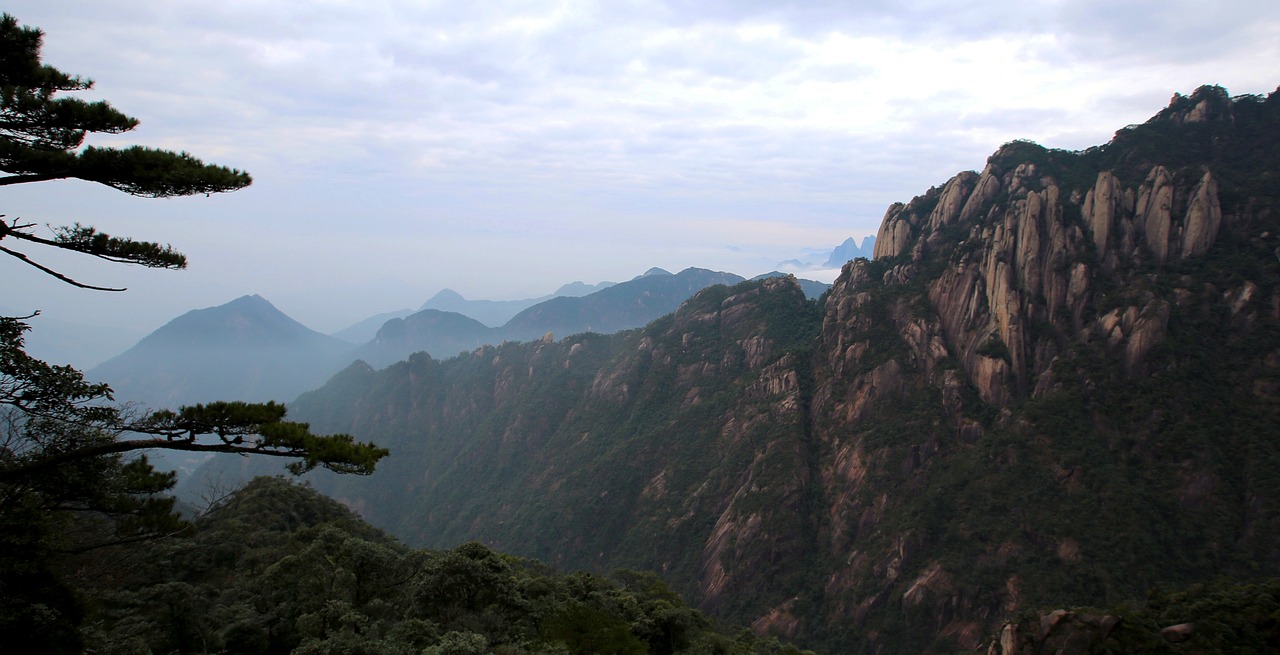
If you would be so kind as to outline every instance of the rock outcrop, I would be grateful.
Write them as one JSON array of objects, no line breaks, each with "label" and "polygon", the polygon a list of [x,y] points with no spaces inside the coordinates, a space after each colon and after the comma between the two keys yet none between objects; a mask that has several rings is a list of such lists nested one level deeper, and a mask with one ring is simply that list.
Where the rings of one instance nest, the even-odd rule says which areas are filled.
[{"label": "rock outcrop", "polygon": [[[836,566],[826,579],[827,621],[845,621],[877,633],[894,612],[905,612],[919,629],[967,649],[994,627],[990,621],[1044,599],[1014,564],[1041,555],[1077,571],[1109,550],[1086,532],[1063,529],[1045,515],[1068,510],[998,496],[1037,478],[1069,499],[1103,483],[1094,471],[1109,465],[1074,463],[1085,446],[1075,431],[1148,473],[1181,467],[1204,490],[1214,483],[1187,440],[1176,463],[1158,430],[1186,431],[1216,407],[1188,415],[1181,391],[1159,386],[1189,379],[1210,339],[1237,344],[1213,352],[1255,353],[1226,366],[1242,366],[1277,347],[1273,306],[1239,299],[1258,298],[1257,283],[1280,270],[1268,256],[1280,227],[1276,187],[1255,183],[1280,162],[1238,131],[1248,121],[1251,133],[1276,124],[1277,97],[1231,100],[1217,87],[1204,87],[1143,125],[1127,128],[1109,145],[1074,154],[1017,141],[997,150],[980,173],[966,171],[911,201],[890,206],[877,236],[876,261],[851,261],[831,289],[816,359],[829,371],[815,386],[812,423],[827,456],[818,475],[829,519],[821,543]],[[1002,633],[990,652],[1073,652],[1106,638],[1116,618],[1063,613],[1037,635]],[[977,506],[1022,516],[1010,530],[969,524],[938,529]],[[1258,381],[1243,404],[1276,418]],[[1255,553],[1280,566],[1274,547],[1250,540]],[[1169,398],[1133,401],[1116,394],[1150,393],[1156,387]],[[1133,592],[1159,572],[1124,578]],[[1213,448],[1234,449],[1249,439],[1238,433]],[[940,555],[964,542],[968,560]],[[952,493],[969,500],[919,500],[936,493]],[[1172,522],[1195,531],[1181,515]]]}]

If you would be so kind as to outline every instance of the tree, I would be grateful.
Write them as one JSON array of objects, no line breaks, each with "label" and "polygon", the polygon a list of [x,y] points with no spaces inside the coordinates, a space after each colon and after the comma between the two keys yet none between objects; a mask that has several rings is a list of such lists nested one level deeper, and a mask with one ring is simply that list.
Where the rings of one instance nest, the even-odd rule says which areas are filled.
[{"label": "tree", "polygon": [[[297,457],[291,468],[297,474],[320,465],[343,473],[369,473],[387,450],[355,442],[349,435],[316,436],[303,424],[284,421],[285,409],[281,404],[215,403],[138,416],[113,405],[110,387],[85,381],[81,373],[69,367],[52,366],[28,356],[23,350],[24,319],[0,317],[0,409],[7,409],[11,429],[5,434],[0,459],[0,483],[17,482],[75,461],[152,448]],[[116,110],[105,101],[87,102],[74,98],[55,97],[59,92],[89,90],[94,82],[64,73],[40,61],[43,33],[4,13],[0,18],[0,172],[0,186],[68,178],[91,180],[138,196],[161,197],[232,191],[252,183],[247,172],[206,164],[188,154],[138,147],[121,149],[82,147],[87,133],[119,134],[135,128],[139,121]],[[31,233],[32,224],[0,219],[0,243],[6,238],[83,253],[111,261],[163,268],[183,268],[187,258],[167,245],[110,236],[80,224],[56,228],[51,239]],[[89,289],[114,290],[78,282],[31,260],[26,254],[0,245],[0,250],[64,281]],[[125,435],[146,436],[142,439],[123,439]]]},{"label": "tree", "polygon": [[[105,101],[87,102],[76,98],[54,97],[61,92],[85,91],[93,87],[93,81],[66,74],[40,61],[43,33],[38,29],[20,26],[15,18],[5,13],[0,19],[0,170],[9,174],[0,178],[0,186],[72,178],[100,183],[131,194],[146,197],[167,197],[233,191],[251,184],[249,173],[216,165],[207,165],[191,155],[137,146],[121,149],[90,146],[81,148],[88,133],[118,134],[134,129],[140,121],[118,111]],[[38,236],[32,231],[36,224],[0,216],[0,242],[9,239],[88,254],[105,260],[157,268],[182,269],[187,259],[170,246],[108,235],[78,224],[53,228],[51,237]],[[1,245],[1,251],[75,286],[101,290],[123,290],[80,283],[31,259],[26,253]]]},{"label": "tree", "polygon": [[318,436],[311,433],[307,424],[285,421],[286,407],[277,403],[218,402],[146,413],[113,404],[109,385],[85,381],[81,372],[69,366],[54,366],[29,356],[23,349],[23,334],[29,327],[19,319],[0,316],[0,410],[9,420],[0,436],[0,483],[19,483],[80,460],[152,449],[231,453],[298,458],[288,466],[296,475],[320,466],[342,473],[369,474],[388,450],[354,440],[349,434]]},{"label": "tree", "polygon": [[[275,403],[220,402],[151,412],[115,403],[109,386],[88,381],[73,367],[52,365],[29,356],[23,348],[27,317],[0,317],[0,631],[28,644],[30,652],[79,652],[83,650],[77,626],[83,612],[58,558],[176,532],[185,525],[173,512],[174,500],[158,495],[174,486],[175,474],[156,472],[139,452],[153,449],[248,454],[295,458],[288,468],[296,474],[321,466],[343,473],[369,474],[388,451],[343,434],[316,436],[305,423],[285,421],[285,406]],[[39,61],[43,34],[6,14],[0,17],[0,173],[0,186],[70,178],[96,182],[141,197],[162,197],[233,191],[251,183],[248,173],[205,163],[188,154],[138,147],[120,149],[82,146],[88,133],[118,134],[133,129],[139,122],[106,104],[56,96],[59,92],[89,90],[92,81],[69,75]],[[78,252],[114,262],[173,269],[185,268],[187,258],[168,245],[111,236],[79,224],[54,228],[50,236],[37,236],[34,223],[0,217],[0,251],[72,285],[86,289],[122,291],[80,282],[33,260],[19,248],[42,246]]]}]

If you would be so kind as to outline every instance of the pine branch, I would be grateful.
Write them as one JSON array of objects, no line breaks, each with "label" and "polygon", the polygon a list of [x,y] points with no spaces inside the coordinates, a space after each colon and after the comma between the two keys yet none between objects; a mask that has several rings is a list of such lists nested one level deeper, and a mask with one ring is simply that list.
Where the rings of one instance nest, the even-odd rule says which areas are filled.
[{"label": "pine branch", "polygon": [[79,282],[54,270],[37,263],[26,256],[25,254],[0,246],[0,250],[56,278],[74,286],[86,289],[104,291],[123,291],[128,290],[125,288],[114,288],[97,286]]}]

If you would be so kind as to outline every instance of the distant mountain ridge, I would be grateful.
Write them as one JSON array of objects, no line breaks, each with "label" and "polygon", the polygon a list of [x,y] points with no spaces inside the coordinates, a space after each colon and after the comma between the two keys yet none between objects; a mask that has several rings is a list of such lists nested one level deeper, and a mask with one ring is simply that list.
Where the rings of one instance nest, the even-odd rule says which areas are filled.
[{"label": "distant mountain ridge", "polygon": [[469,317],[489,327],[501,327],[522,311],[537,304],[559,297],[581,297],[605,289],[616,283],[606,281],[591,285],[578,280],[563,285],[553,293],[542,297],[518,300],[497,301],[493,300],[469,300],[450,288],[443,289],[421,306],[420,311],[430,309],[461,314]]},{"label": "distant mountain ridge", "polygon": [[[489,344],[540,339],[549,332],[562,336],[583,331],[610,332],[638,327],[672,310],[695,292],[712,284],[731,284],[743,280],[740,276],[692,268],[675,275],[654,268],[626,283],[589,285],[578,282],[562,286],[561,291],[572,293],[600,289],[579,297],[559,296],[527,307],[502,327],[492,328],[460,313],[428,309],[383,321],[372,338],[359,346],[312,330],[284,314],[259,295],[247,295],[220,306],[188,311],[145,337],[132,347],[87,372],[92,378],[109,382],[120,400],[142,403],[156,408],[226,399],[288,402],[301,393],[317,387],[356,358],[378,366],[389,365],[422,350],[442,359]],[[370,328],[366,320],[343,332],[351,335]]]},{"label": "distant mountain ridge", "polygon": [[376,367],[384,366],[404,359],[416,352],[426,352],[437,358],[450,357],[486,344],[537,340],[550,333],[556,338],[582,332],[610,333],[643,326],[650,321],[670,312],[699,290],[715,284],[736,284],[744,279],[738,275],[689,267],[675,275],[661,269],[651,269],[629,281],[612,285],[580,297],[561,296],[540,302],[519,312],[501,327],[491,328],[460,313],[426,309],[409,316],[387,322],[372,340],[355,352],[355,356]]},{"label": "distant mountain ridge", "polygon": [[835,248],[826,262],[826,266],[830,268],[840,268],[847,262],[859,258],[873,259],[876,236],[865,236],[859,244],[851,237]]},{"label": "distant mountain ridge", "polygon": [[331,334],[331,336],[355,345],[364,344],[375,336],[378,329],[388,321],[413,314],[415,310],[408,308],[399,310],[381,313],[357,322],[342,330]]}]

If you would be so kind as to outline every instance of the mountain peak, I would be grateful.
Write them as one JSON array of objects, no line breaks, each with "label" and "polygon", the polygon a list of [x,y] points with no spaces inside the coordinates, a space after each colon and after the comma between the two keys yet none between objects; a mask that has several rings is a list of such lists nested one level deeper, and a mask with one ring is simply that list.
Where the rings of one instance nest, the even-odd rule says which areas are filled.
[{"label": "mountain peak", "polygon": [[212,344],[285,343],[301,339],[323,341],[328,339],[288,316],[259,294],[244,295],[222,305],[192,310],[172,320],[143,339],[138,345],[195,343]]},{"label": "mountain peak", "polygon": [[451,303],[467,302],[467,299],[457,292],[449,288],[445,288],[438,292],[422,305],[419,309],[427,309]]},{"label": "mountain peak", "polygon": [[555,291],[552,295],[554,297],[566,296],[571,297],[581,297],[604,289],[614,285],[614,282],[603,281],[593,285],[580,281],[574,281],[563,285]]},{"label": "mountain peak", "polygon": [[337,368],[350,345],[313,331],[280,311],[262,296],[255,294],[242,296],[222,305],[189,311],[152,332],[128,350],[90,371],[96,377],[109,381],[121,398],[157,406],[203,402],[219,397],[234,397],[246,400],[288,399],[324,380]]},{"label": "mountain peak", "polygon": [[270,310],[279,311],[273,304],[258,294],[251,294],[242,296],[223,305],[208,309],[219,309],[238,310],[250,308],[261,310]]},{"label": "mountain peak", "polygon": [[1178,124],[1217,121],[1231,121],[1233,117],[1233,101],[1225,88],[1215,85],[1202,85],[1188,96],[1184,96],[1180,93],[1174,93],[1168,106],[1147,122],[1168,121]]}]

